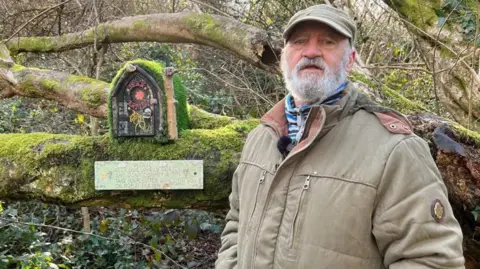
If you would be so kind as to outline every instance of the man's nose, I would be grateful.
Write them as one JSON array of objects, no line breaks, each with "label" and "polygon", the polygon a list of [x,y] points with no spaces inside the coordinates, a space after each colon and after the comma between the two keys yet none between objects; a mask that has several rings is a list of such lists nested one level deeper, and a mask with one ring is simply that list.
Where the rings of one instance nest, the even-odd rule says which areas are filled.
[{"label": "man's nose", "polygon": [[312,41],[311,41],[307,43],[303,51],[302,56],[313,59],[312,58],[320,57],[322,56],[322,52],[317,43]]}]

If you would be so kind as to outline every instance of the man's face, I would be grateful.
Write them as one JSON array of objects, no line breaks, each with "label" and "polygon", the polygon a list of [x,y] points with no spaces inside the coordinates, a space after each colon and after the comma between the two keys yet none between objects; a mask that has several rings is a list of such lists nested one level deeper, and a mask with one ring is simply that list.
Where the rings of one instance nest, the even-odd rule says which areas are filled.
[{"label": "man's face", "polygon": [[348,38],[342,35],[327,25],[318,22],[308,21],[296,27],[288,40],[283,52],[281,62],[281,67],[287,87],[296,100],[311,103],[324,100],[334,92],[346,79],[347,73],[351,71],[355,58],[355,51],[350,47]]}]

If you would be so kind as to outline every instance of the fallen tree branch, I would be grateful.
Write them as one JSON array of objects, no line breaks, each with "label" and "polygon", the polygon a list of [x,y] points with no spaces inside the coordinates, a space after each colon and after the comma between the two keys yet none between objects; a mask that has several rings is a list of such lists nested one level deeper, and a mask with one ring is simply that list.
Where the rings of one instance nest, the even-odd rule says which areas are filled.
[{"label": "fallen tree branch", "polygon": [[[28,199],[82,206],[114,205],[120,207],[194,208],[213,210],[217,208],[224,208],[230,191],[231,177],[238,163],[239,156],[247,133],[258,124],[258,119],[248,121],[234,121],[230,124],[213,130],[204,129],[186,130],[181,133],[179,140],[174,143],[162,145],[133,140],[122,142],[112,141],[109,136],[92,137],[38,133],[24,134],[0,134],[0,199]],[[204,189],[200,191],[95,191],[94,186],[94,162],[102,160],[203,160],[204,178]],[[220,117],[219,122],[226,122]]]},{"label": "fallen tree branch", "polygon": [[[0,96],[10,97],[14,96],[9,92],[5,92],[5,90],[13,91],[14,95],[26,97],[46,99],[55,101],[64,106],[73,110],[96,117],[102,118],[106,118],[107,98],[110,88],[110,84],[99,80],[92,79],[87,77],[71,75],[67,73],[34,68],[26,68],[22,66],[15,65],[11,70],[16,83],[10,88],[4,89],[0,89]],[[2,83],[2,78],[0,75],[0,86]]]},{"label": "fallen tree branch", "polygon": [[[276,57],[280,52],[280,47],[271,48],[270,39],[266,31],[240,22],[228,17],[191,12],[183,12],[181,13],[171,13],[144,15],[125,18],[100,24],[96,27],[98,42],[103,43],[141,42],[192,43],[211,46],[215,48],[224,49],[253,65],[275,73],[279,72],[276,62]],[[95,29],[91,28],[82,32],[72,33],[59,36],[43,37],[16,37],[6,41],[6,46],[12,53],[27,52],[59,52],[83,47],[94,44],[95,38]]]}]

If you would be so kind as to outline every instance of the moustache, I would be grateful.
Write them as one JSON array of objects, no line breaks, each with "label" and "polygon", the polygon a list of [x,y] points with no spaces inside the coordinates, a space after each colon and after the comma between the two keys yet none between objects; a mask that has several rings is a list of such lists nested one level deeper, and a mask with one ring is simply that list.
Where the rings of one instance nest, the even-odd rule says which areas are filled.
[{"label": "moustache", "polygon": [[319,57],[313,58],[314,59],[303,57],[298,63],[295,68],[296,73],[297,72],[303,69],[311,67],[317,68],[322,70],[326,70],[328,68],[324,61]]}]

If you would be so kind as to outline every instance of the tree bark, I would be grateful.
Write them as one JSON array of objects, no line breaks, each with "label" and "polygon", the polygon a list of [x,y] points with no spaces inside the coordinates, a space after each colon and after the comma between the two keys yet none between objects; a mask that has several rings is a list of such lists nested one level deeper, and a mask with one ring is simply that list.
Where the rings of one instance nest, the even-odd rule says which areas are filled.
[{"label": "tree bark", "polygon": [[[10,88],[6,88],[0,89],[0,95],[6,97],[18,96],[53,100],[64,106],[76,111],[96,117],[102,118],[106,118],[107,100],[108,93],[110,90],[110,84],[102,81],[80,76],[76,76],[61,72],[35,68],[26,68],[22,66],[16,65],[12,69],[6,70],[11,72],[15,81]],[[5,84],[5,80],[0,75],[0,83]]]},{"label": "tree bark", "polygon": [[[446,110],[460,123],[473,129],[480,130],[480,126],[478,122],[480,115],[478,108],[480,104],[480,93],[477,89],[480,85],[480,78],[472,67],[471,52],[477,53],[473,43],[465,41],[459,23],[454,21],[453,16],[449,16],[450,12],[445,12],[445,26],[438,25],[439,19],[435,11],[441,9],[442,1],[430,0],[424,1],[382,0],[399,15],[408,29],[415,35],[428,67],[434,74],[436,96]],[[464,6],[476,14],[476,6],[465,3]],[[468,104],[471,98],[471,106]]]},{"label": "tree bark", "polygon": [[[80,206],[152,207],[171,208],[195,208],[213,210],[226,207],[228,203],[226,199],[230,191],[231,177],[238,163],[239,156],[247,133],[259,123],[258,120],[234,121],[226,126],[210,130],[202,129],[183,131],[179,140],[165,145],[155,144],[133,139],[121,142],[115,141],[108,136],[90,136],[58,135],[42,133],[18,134],[0,134],[0,199],[28,200],[39,200],[47,202]],[[105,160],[204,160],[204,191],[95,191],[94,186],[94,162]]]},{"label": "tree bark", "polygon": [[59,36],[43,37],[16,37],[5,42],[6,46],[12,53],[27,52],[58,52],[80,48],[95,44],[95,32],[98,46],[105,43],[144,42],[187,43],[192,43],[209,46],[226,50],[253,65],[271,72],[279,72],[276,64],[281,44],[270,39],[266,31],[262,30],[227,17],[194,12],[183,12],[181,13],[171,13],[144,15],[125,18],[100,24],[96,27],[96,33],[94,28],[89,29],[82,32],[72,33]]}]

